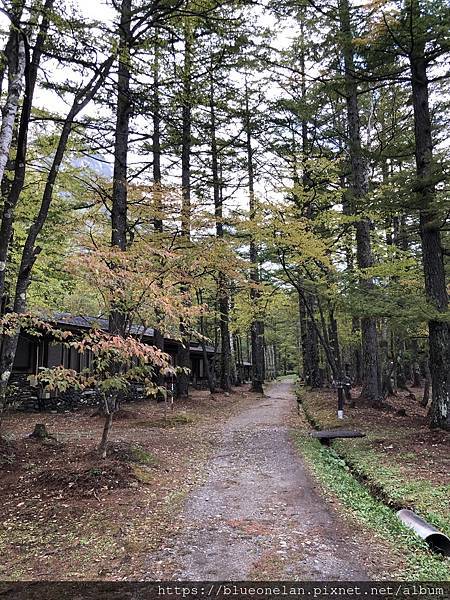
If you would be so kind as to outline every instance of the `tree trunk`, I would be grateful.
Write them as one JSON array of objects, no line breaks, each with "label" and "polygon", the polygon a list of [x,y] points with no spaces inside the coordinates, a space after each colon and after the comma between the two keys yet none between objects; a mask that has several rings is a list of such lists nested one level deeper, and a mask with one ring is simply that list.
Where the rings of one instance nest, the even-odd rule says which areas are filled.
[{"label": "tree trunk", "polygon": [[[26,60],[25,51],[25,46],[20,33],[17,32],[9,46],[10,54],[8,57],[9,69],[9,82],[6,100],[2,110],[2,119],[0,131],[0,181],[2,181],[8,160],[13,137],[14,125],[17,112],[22,91]],[[0,265],[1,270],[3,265]]]},{"label": "tree trunk", "polygon": [[[132,108],[130,96],[130,49],[132,40],[131,31],[131,22],[132,6],[131,0],[122,0],[120,12],[119,41],[119,55],[117,85],[116,118],[114,144],[114,161],[111,216],[111,247],[116,248],[121,252],[127,252],[127,240],[128,166],[129,126]],[[110,307],[109,322],[109,333],[125,337],[128,317],[125,305],[121,301],[126,290],[117,289],[118,302],[112,302]],[[113,389],[105,400],[105,422],[99,449],[102,458],[106,458],[108,437],[112,426],[114,415],[120,404],[118,391]],[[119,360],[111,368],[113,372],[119,373],[123,367]]]},{"label": "tree trunk", "polygon": [[[351,199],[354,205],[353,212],[357,212],[361,209],[362,201],[367,192],[367,176],[365,162],[362,154],[360,128],[357,81],[354,75],[355,69],[353,51],[353,39],[351,30],[349,0],[340,0],[339,7],[340,26],[342,37],[342,52],[344,60],[348,137],[351,172]],[[364,316],[361,320],[362,352],[362,396],[375,405],[380,405],[382,398],[380,380],[376,318]],[[360,288],[369,295],[373,287],[373,281],[364,274],[364,270],[370,268],[373,264],[370,233],[370,220],[366,217],[362,217],[356,224],[357,264],[362,273],[360,280]]]},{"label": "tree trunk", "polygon": [[[130,57],[131,35],[131,0],[122,0],[121,8],[119,34],[120,44],[117,85],[116,122],[115,126],[113,182],[112,193],[111,222],[111,246],[125,252],[127,248],[127,232],[128,164],[129,126],[132,109],[130,95]],[[109,333],[125,336],[127,319],[126,308],[120,300],[126,290],[117,290],[118,302],[111,305],[109,319]]]},{"label": "tree trunk", "polygon": [[[206,344],[204,340],[205,336],[205,326],[204,317],[202,314],[200,317],[200,332],[202,336],[201,345],[204,364],[205,373],[208,383],[209,390],[212,395],[216,392],[215,378],[214,375],[214,368],[211,367],[206,348]],[[203,302],[202,297],[202,293],[200,289],[197,293],[197,300],[200,305]]]},{"label": "tree trunk", "polygon": [[[311,320],[307,311],[303,308],[304,330],[304,351],[307,357],[309,384],[312,388],[320,388],[323,384],[320,368],[320,359],[319,342],[315,327]],[[307,159],[309,151],[308,124],[306,118],[302,118],[301,125],[302,174],[302,186],[305,191],[309,190],[311,186],[311,177],[308,171],[308,163]],[[305,7],[301,7],[300,24],[300,33],[301,37],[300,54],[301,86],[301,98],[303,103],[306,104],[306,55],[305,50],[306,46],[305,37]],[[313,220],[317,211],[312,201],[310,201],[305,208],[305,214],[308,219]],[[315,294],[311,293],[305,297],[313,312],[316,302]]]},{"label": "tree trunk", "polygon": [[110,430],[111,432],[113,421],[113,413],[114,412],[110,411],[105,414],[105,418],[101,441],[98,448],[98,452],[103,459],[105,459],[107,455],[107,446]]},{"label": "tree trunk", "polygon": [[[306,317],[306,329],[307,333],[306,338],[306,351],[309,357],[310,379],[310,384],[312,388],[321,388],[323,385],[323,379],[320,367],[320,356],[318,335],[315,327],[309,314],[307,312]],[[312,312],[313,312],[317,303],[316,298],[313,294],[307,294],[308,303]]]},{"label": "tree trunk", "polygon": [[[191,220],[191,163],[192,141],[192,92],[191,88],[192,68],[192,38],[191,26],[188,16],[184,24],[184,55],[183,78],[182,119],[182,190],[181,227],[181,236],[187,246],[190,240]],[[178,351],[178,366],[182,368],[177,377],[177,389],[179,397],[187,397],[189,392],[189,376],[188,371],[190,367],[190,342],[186,324],[181,320],[180,331],[182,342]]]},{"label": "tree trunk", "polygon": [[329,337],[335,359],[336,365],[339,373],[343,376],[344,372],[340,347],[339,341],[338,324],[335,315],[333,307],[329,306],[329,324],[330,332]]},{"label": "tree trunk", "polygon": [[[228,282],[224,273],[218,273],[219,316],[221,343],[220,372],[220,385],[221,389],[227,392],[231,390],[231,379],[232,357],[230,340],[229,319],[230,304],[228,290]],[[216,234],[220,241],[224,238],[223,220],[223,212],[221,188],[222,185],[219,173],[218,152],[216,133],[216,122],[213,69],[211,64],[210,75],[210,99],[209,97],[210,109],[211,143],[211,163],[216,229]]]},{"label": "tree trunk", "polygon": [[239,333],[236,333],[233,338],[235,347],[235,353],[236,361],[235,359],[236,369],[236,385],[238,386],[242,385],[244,379],[243,372],[243,361],[242,352],[241,339]]},{"label": "tree trunk", "polygon": [[152,168],[153,174],[153,181],[155,189],[155,212],[154,223],[155,231],[163,233],[163,221],[162,214],[163,208],[160,195],[162,179],[161,162],[161,106],[159,86],[160,86],[159,77],[159,61],[158,38],[156,38],[155,47],[155,53],[153,67],[153,117],[152,150],[153,164]]},{"label": "tree trunk", "polygon": [[360,336],[360,329],[361,331],[360,320],[355,316],[352,320],[352,334],[354,334],[356,341],[354,342],[353,353],[353,365],[354,381],[354,385],[362,385],[362,356],[361,345],[359,340]]},{"label": "tree trunk", "polygon": [[214,376],[211,368],[207,352],[205,342],[202,340],[201,344],[205,373],[208,383],[209,390],[211,394],[216,393]]},{"label": "tree trunk", "polygon": [[0,299],[4,297],[6,276],[6,267],[13,230],[14,216],[15,209],[24,185],[25,179],[27,151],[28,131],[34,94],[39,67],[49,26],[49,20],[48,15],[53,6],[54,0],[46,0],[43,10],[43,17],[40,25],[31,59],[28,43],[24,37],[25,63],[25,80],[24,99],[21,111],[17,137],[16,154],[14,165],[14,174],[12,183],[7,196],[4,200],[0,229]]},{"label": "tree trunk", "polygon": [[[154,219],[154,226],[156,235],[162,236],[164,227],[163,218],[163,208],[161,195],[162,191],[161,186],[162,182],[161,161],[161,108],[159,86],[159,61],[158,36],[156,36],[155,47],[155,53],[153,67],[153,131],[152,135],[153,175],[154,197],[155,198],[154,207],[155,212]],[[160,327],[164,317],[160,310],[156,308],[156,326],[154,330],[154,337],[153,342],[155,347],[164,352],[165,347],[164,340],[164,335]],[[159,387],[163,387],[165,380],[163,374],[159,371],[156,377],[156,382]],[[164,284],[162,277],[160,282],[161,288]],[[163,260],[161,259],[161,267]]]},{"label": "tree trunk", "polygon": [[223,391],[231,391],[231,364],[232,358],[229,327],[229,297],[225,290],[226,286],[223,274],[220,274],[219,279],[219,313],[220,323],[221,345],[220,370],[220,386]]},{"label": "tree trunk", "polygon": [[421,406],[426,407],[427,407],[429,402],[430,396],[431,378],[431,374],[429,366],[429,362],[428,357],[425,362],[425,380],[422,399],[421,402]]},{"label": "tree trunk", "polygon": [[[264,372],[264,325],[258,315],[253,317],[251,325],[251,344],[252,366],[252,382],[251,391],[258,393],[263,394]],[[245,123],[248,177],[249,203],[250,220],[254,221],[256,217],[256,198],[254,188],[254,169],[253,160],[252,137],[249,103],[248,89],[246,84],[245,91]],[[252,286],[250,292],[252,307],[258,309],[258,301],[260,297],[260,292],[258,288],[260,282],[258,258],[258,249],[257,244],[253,235],[251,235],[250,244],[249,256],[251,264],[250,271],[250,281]]]},{"label": "tree trunk", "polygon": [[[357,386],[362,385],[362,355],[360,337],[361,339],[361,330],[360,319],[356,316],[352,316],[352,324],[351,329],[353,340],[351,346],[351,363],[353,378],[353,384]],[[347,271],[353,275],[354,270],[353,241],[350,237],[345,244],[346,265]],[[352,216],[352,208],[348,191],[344,191],[342,199],[343,211],[344,215]],[[345,165],[340,176],[340,182],[342,189],[345,189],[346,181],[345,170],[349,168],[348,165]],[[345,148],[340,148],[342,152]]]},{"label": "tree trunk", "polygon": [[417,338],[413,338],[410,345],[411,349],[412,356],[411,360],[412,382],[413,387],[418,387],[419,389],[422,385],[422,381],[420,365],[419,358],[419,348]]},{"label": "tree trunk", "polygon": [[[442,319],[437,316],[428,322],[432,396],[430,410],[430,426],[450,429],[450,345],[449,326],[445,318],[448,307],[448,300],[440,228],[440,216],[434,207],[435,191],[433,180],[433,152],[427,71],[425,56],[426,45],[425,38],[426,32],[417,32],[409,58],[410,65],[414,120],[416,169],[417,181],[416,187],[420,213],[420,232],[422,244],[422,256],[425,279],[425,288],[428,300],[437,313],[442,313]],[[421,16],[418,0],[413,0],[409,9],[412,22],[417,23],[425,30],[425,24],[421,24],[419,20],[427,18]]]}]

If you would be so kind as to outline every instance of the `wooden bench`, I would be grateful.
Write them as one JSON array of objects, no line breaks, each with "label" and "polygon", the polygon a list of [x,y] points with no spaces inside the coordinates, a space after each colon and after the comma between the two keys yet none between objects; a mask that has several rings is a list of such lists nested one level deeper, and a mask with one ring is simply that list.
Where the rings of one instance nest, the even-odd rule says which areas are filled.
[{"label": "wooden bench", "polygon": [[309,436],[319,439],[322,444],[329,446],[331,441],[331,440],[339,438],[358,438],[365,437],[366,434],[358,431],[341,429],[335,429],[331,430],[312,431]]}]

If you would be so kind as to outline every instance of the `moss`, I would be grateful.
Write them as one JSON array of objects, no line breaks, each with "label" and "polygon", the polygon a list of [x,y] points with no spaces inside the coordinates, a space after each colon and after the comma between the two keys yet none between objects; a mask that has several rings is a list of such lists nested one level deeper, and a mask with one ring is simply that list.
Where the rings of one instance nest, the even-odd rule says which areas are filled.
[{"label": "moss", "polygon": [[184,425],[194,423],[195,421],[194,417],[188,414],[184,413],[177,414],[171,414],[164,418],[160,418],[153,420],[147,420],[136,423],[136,426],[146,428],[171,428],[176,427],[180,425]]},{"label": "moss", "polygon": [[130,461],[143,465],[152,466],[157,466],[158,462],[157,458],[151,453],[137,446],[132,446],[130,449]]},{"label": "moss", "polygon": [[137,465],[133,465],[132,469],[135,476],[138,481],[144,484],[148,485],[153,483],[155,478],[154,472],[150,471],[147,469]]}]

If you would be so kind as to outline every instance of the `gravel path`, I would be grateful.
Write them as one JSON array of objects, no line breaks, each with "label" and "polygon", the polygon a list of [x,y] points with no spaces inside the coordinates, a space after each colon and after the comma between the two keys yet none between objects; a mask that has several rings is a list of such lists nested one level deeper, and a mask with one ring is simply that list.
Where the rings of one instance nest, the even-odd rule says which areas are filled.
[{"label": "gravel path", "polygon": [[209,463],[206,482],[188,497],[182,516],[183,524],[182,533],[167,541],[162,549],[149,558],[149,579],[169,578],[182,580],[296,579],[301,580],[366,580],[374,569],[375,559],[359,531],[353,532],[350,526],[339,519],[333,507],[320,495],[290,439],[287,418],[292,412],[295,401],[290,382],[282,382],[270,385],[266,396],[227,421],[220,429],[218,449]]}]

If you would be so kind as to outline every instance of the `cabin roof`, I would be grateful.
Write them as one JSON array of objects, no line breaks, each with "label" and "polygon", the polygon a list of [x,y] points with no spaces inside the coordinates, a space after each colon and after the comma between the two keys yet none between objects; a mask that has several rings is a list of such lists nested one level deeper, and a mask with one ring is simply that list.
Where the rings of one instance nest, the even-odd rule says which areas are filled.
[{"label": "cabin roof", "polygon": [[[60,312],[53,315],[54,320],[61,326],[67,325],[66,326],[84,329],[90,329],[94,327],[97,327],[103,330],[107,330],[109,325],[108,319],[103,317],[85,316],[75,316],[69,313]],[[130,333],[136,335],[142,335],[145,337],[154,337],[154,329],[136,325],[132,325],[130,328]]]},{"label": "cabin roof", "polygon": [[[87,330],[96,327],[106,331],[108,330],[109,322],[107,318],[90,316],[75,316],[69,313],[59,312],[53,314],[53,319],[59,326]],[[130,334],[142,336],[143,341],[149,342],[150,338],[154,338],[154,328],[145,328],[140,325],[132,325],[130,328]],[[202,353],[203,350],[199,342],[190,342],[190,352],[194,353]],[[214,354],[214,347],[210,345],[206,345],[206,350],[208,354]],[[179,340],[165,336],[165,340],[174,343],[179,343]]]}]

